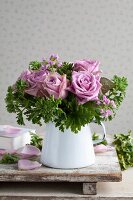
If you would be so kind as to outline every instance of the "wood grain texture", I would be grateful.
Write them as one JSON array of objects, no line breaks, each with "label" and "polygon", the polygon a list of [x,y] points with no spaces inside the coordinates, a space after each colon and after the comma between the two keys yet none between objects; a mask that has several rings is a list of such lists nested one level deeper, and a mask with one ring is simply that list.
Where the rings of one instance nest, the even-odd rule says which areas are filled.
[{"label": "wood grain texture", "polygon": [[17,169],[17,164],[6,165],[0,164],[0,182],[10,182],[8,181],[15,182],[118,182],[122,180],[122,174],[118,163],[118,159],[115,151],[103,153],[100,154],[100,153],[96,155],[96,161],[94,165],[85,168],[65,170],[61,169],[56,169],[50,168],[43,166],[41,168],[33,170],[23,171]]},{"label": "wood grain texture", "polygon": [[91,195],[96,195],[97,193],[96,183],[83,183],[83,194],[86,195],[86,194]]},{"label": "wood grain texture", "polygon": [[10,197],[12,196],[6,196],[0,197],[0,200],[133,200],[133,197],[97,197],[85,195],[84,197],[57,197],[49,196],[50,197],[45,196],[39,197],[35,196],[37,197],[33,197],[27,196],[28,197],[22,196],[16,196]]}]

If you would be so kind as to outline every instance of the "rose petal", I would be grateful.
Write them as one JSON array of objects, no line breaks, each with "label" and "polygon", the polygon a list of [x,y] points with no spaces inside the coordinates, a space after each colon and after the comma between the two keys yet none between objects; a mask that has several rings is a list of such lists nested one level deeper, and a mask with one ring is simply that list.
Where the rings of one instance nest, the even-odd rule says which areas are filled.
[{"label": "rose petal", "polygon": [[114,148],[110,146],[106,146],[102,144],[98,145],[97,144],[94,148],[95,153],[101,153],[109,151],[112,151]]},{"label": "rose petal", "polygon": [[66,88],[69,83],[67,79],[66,80],[66,75],[63,75],[62,78],[62,83],[60,84],[59,93],[59,97],[63,99],[66,98],[66,97],[68,93],[66,90]]},{"label": "rose petal", "polygon": [[98,75],[98,77],[100,72],[101,74],[101,70],[99,70],[100,61],[99,63],[99,61],[91,60],[92,59],[88,60],[84,59],[83,60],[79,60],[75,61],[74,66],[74,70],[77,71],[88,71],[89,73],[93,73],[94,75]]},{"label": "rose petal", "polygon": [[24,159],[20,160],[18,162],[18,169],[23,170],[30,170],[41,167],[42,163],[41,165],[40,163],[36,161],[32,161]]},{"label": "rose petal", "polygon": [[6,134],[4,135],[9,134],[16,134],[21,131],[21,128],[8,125],[0,125],[0,132],[2,135]]},{"label": "rose petal", "polygon": [[68,91],[66,89],[69,82],[68,81],[66,78],[66,75],[62,75],[62,76],[59,74],[55,72],[54,73],[50,73],[49,76],[47,76],[45,80],[42,84],[42,92],[48,97],[52,95],[53,95],[55,99],[62,98],[62,99],[66,98],[66,97],[68,93]]},{"label": "rose petal", "polygon": [[50,96],[53,95],[54,95],[54,98],[57,99],[59,98],[59,96],[58,92],[55,91],[46,87],[44,87],[44,91],[45,89]]},{"label": "rose petal", "polygon": [[16,152],[16,150],[10,150],[0,149],[0,155],[3,155],[7,153],[11,154],[15,154]]},{"label": "rose petal", "polygon": [[6,153],[6,150],[0,149],[0,155],[2,155]]},{"label": "rose petal", "polygon": [[32,88],[27,89],[26,88],[25,93],[29,94],[33,96],[37,96],[38,90],[39,89],[34,87]]},{"label": "rose petal", "polygon": [[41,152],[40,151],[38,148],[32,145],[25,145],[25,147],[19,149],[19,151],[18,149],[16,153],[22,157],[20,158],[27,158],[35,156],[39,156]]}]

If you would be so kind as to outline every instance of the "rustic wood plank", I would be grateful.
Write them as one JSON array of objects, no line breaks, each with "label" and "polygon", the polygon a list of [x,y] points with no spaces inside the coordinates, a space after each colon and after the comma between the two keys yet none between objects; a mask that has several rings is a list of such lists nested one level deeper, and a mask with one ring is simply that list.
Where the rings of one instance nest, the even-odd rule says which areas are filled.
[{"label": "rustic wood plank", "polygon": [[127,198],[123,197],[125,198],[121,197],[96,197],[92,196],[94,197],[91,196],[89,197],[85,195],[85,197],[56,197],[48,196],[50,197],[45,196],[39,197],[35,196],[37,197],[33,197],[27,196],[28,197],[22,196],[12,196],[14,197],[8,196],[0,197],[0,200],[133,200],[133,197],[125,197]]},{"label": "rustic wood plank", "polygon": [[83,194],[86,195],[96,195],[97,194],[97,190],[96,185],[98,183],[83,183]]},{"label": "rustic wood plank", "polygon": [[17,182],[111,182],[118,182],[122,180],[122,176],[120,168],[118,163],[118,159],[115,151],[98,154],[96,156],[96,161],[94,165],[85,168],[65,170],[61,169],[56,169],[50,168],[43,166],[41,168],[33,170],[26,171],[22,171],[17,169],[17,165],[11,164],[13,165],[6,165],[0,164],[0,182],[6,181]]}]

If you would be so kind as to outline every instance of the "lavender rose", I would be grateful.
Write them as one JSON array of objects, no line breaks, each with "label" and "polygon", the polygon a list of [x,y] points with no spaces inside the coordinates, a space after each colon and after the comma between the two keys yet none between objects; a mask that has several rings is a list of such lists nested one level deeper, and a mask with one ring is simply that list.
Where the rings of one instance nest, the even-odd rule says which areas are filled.
[{"label": "lavender rose", "polygon": [[98,96],[101,86],[99,77],[94,75],[94,74],[84,71],[78,72],[74,71],[72,75],[72,82],[70,87],[68,87],[68,90],[75,94],[77,97],[78,102],[79,104],[83,104],[89,101],[97,100],[98,98]]},{"label": "lavender rose", "polygon": [[66,97],[68,93],[69,92],[65,89],[68,87],[68,80],[66,79],[66,75],[62,75],[62,76],[59,74],[55,72],[54,73],[50,73],[46,78],[42,85],[42,88],[44,96],[48,97],[52,95],[53,95],[55,99],[62,98],[62,99],[66,98]]},{"label": "lavender rose", "polygon": [[47,74],[48,76],[49,72],[45,70],[35,71],[29,70],[24,71],[20,76],[19,79],[23,80],[27,82],[27,88],[25,89],[25,93],[29,94],[33,96],[43,96],[42,85],[42,83],[45,79]]},{"label": "lavender rose", "polygon": [[99,69],[100,62],[98,61],[91,60],[87,60],[83,59],[85,60],[77,60],[74,64],[74,71],[88,71],[89,73],[93,73],[95,75],[99,75],[99,74],[101,71]]}]

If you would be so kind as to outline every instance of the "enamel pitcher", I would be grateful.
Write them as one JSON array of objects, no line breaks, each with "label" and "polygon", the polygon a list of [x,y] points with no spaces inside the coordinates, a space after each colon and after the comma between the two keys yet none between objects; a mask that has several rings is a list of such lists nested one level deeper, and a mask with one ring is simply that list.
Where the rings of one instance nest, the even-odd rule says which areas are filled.
[{"label": "enamel pitcher", "polygon": [[[66,129],[63,133],[57,128],[59,127],[55,127],[54,123],[47,123],[45,129],[45,134],[42,151],[41,158],[41,162],[46,166],[54,168],[67,169],[76,168],[80,168],[89,166],[95,163],[95,155],[93,146],[94,142],[96,143],[94,144],[101,142],[101,140],[99,140],[93,142],[90,128],[89,124],[88,124],[81,128],[81,129],[77,134],[73,133],[70,129]],[[103,123],[101,123],[101,125],[103,129],[103,136],[102,140],[106,138],[106,132],[105,127]]]}]

